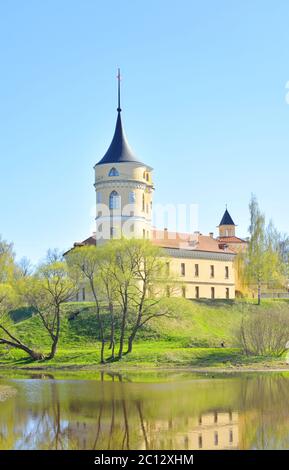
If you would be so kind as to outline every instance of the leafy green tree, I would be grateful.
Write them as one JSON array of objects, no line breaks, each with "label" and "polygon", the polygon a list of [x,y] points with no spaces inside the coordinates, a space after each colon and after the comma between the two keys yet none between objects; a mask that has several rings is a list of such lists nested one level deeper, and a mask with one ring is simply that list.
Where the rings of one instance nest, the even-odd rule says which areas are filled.
[{"label": "leafy green tree", "polygon": [[250,237],[248,248],[242,255],[244,258],[243,268],[244,266],[244,277],[248,285],[257,285],[258,306],[261,302],[262,285],[272,282],[282,282],[284,274],[284,265],[281,259],[279,250],[276,246],[275,239],[273,236],[273,229],[272,222],[266,229],[264,214],[260,211],[256,197],[253,194],[249,205],[250,215],[250,225],[249,229]]},{"label": "leafy green tree", "polygon": [[42,354],[36,351],[23,342],[16,334],[14,331],[14,326],[10,316],[10,311],[18,306],[19,301],[15,287],[17,280],[17,268],[15,262],[15,257],[12,244],[10,244],[0,239],[0,344],[13,348],[21,350],[28,354],[32,359],[37,360],[43,358]]}]

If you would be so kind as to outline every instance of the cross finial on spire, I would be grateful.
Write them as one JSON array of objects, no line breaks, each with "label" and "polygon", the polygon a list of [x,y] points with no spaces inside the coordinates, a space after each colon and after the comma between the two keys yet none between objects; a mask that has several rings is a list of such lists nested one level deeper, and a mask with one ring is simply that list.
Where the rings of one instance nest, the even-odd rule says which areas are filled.
[{"label": "cross finial on spire", "polygon": [[118,82],[118,106],[117,110],[119,114],[121,112],[120,101],[120,83],[121,79],[120,68],[118,68],[118,72],[117,76]]}]

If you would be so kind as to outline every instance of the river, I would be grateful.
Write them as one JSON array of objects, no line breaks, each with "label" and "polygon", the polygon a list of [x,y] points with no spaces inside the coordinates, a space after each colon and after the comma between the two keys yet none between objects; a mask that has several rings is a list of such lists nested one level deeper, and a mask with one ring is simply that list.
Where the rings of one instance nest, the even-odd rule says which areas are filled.
[{"label": "river", "polygon": [[268,373],[212,374],[169,373],[139,374],[88,373],[73,375],[34,372],[17,374],[0,372],[0,388],[10,387],[13,393],[0,402],[0,449],[143,449],[280,449],[289,449],[289,373]]}]

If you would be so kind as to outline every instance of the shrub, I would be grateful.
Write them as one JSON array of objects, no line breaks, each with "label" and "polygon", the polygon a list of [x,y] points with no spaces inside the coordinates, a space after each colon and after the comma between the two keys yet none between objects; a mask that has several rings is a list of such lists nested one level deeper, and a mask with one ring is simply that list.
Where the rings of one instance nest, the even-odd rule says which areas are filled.
[{"label": "shrub", "polygon": [[272,310],[259,312],[255,312],[243,318],[238,333],[238,338],[241,346],[246,354],[269,356],[280,356],[286,351],[286,344],[289,339],[289,313],[280,309],[276,310]]}]

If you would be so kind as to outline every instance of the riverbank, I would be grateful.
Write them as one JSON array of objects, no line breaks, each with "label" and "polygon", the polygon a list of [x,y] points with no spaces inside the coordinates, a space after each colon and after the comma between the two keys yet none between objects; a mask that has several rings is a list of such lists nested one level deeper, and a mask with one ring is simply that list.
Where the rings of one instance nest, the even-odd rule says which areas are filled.
[{"label": "riverbank", "polygon": [[[100,344],[93,304],[82,302],[66,304],[62,314],[60,339],[55,359],[48,361],[33,361],[19,349],[0,347],[0,369],[73,370],[101,370],[122,371],[138,369],[155,370],[170,369],[198,371],[217,370],[233,371],[250,370],[284,370],[288,368],[285,357],[280,358],[256,356],[246,356],[238,347],[237,332],[243,315],[279,308],[289,310],[289,302],[285,300],[265,300],[259,308],[253,301],[238,300],[234,301],[189,301],[185,299],[175,299],[175,314],[172,318],[161,317],[153,321],[141,330],[130,354],[125,354],[121,361],[109,361],[110,352],[107,344],[104,357],[108,360],[104,366],[100,364]],[[30,312],[20,311],[13,314],[15,325],[15,333],[24,343],[37,350],[47,353],[50,347],[50,339],[37,316],[33,316]],[[116,356],[118,347],[116,344]]]},{"label": "riverbank", "polygon": [[133,352],[124,356],[121,361],[108,361],[104,364],[99,364],[99,345],[88,346],[79,348],[59,348],[56,357],[49,361],[33,361],[13,349],[0,357],[0,369],[52,370],[105,370],[115,372],[137,370],[188,370],[196,372],[216,371],[244,371],[289,370],[285,357],[280,358],[259,356],[245,356],[239,348],[205,348],[183,347],[176,343],[163,341],[155,342],[144,341],[135,344]]}]

